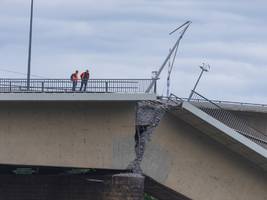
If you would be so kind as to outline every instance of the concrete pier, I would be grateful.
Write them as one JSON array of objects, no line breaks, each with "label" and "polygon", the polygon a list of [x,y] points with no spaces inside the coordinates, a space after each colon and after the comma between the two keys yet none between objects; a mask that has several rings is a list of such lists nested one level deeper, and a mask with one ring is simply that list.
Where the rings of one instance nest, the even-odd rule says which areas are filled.
[{"label": "concrete pier", "polygon": [[112,178],[111,182],[108,187],[109,191],[104,193],[104,197],[103,200],[143,200],[144,198],[144,177],[138,174],[119,174],[117,175],[113,175]]}]

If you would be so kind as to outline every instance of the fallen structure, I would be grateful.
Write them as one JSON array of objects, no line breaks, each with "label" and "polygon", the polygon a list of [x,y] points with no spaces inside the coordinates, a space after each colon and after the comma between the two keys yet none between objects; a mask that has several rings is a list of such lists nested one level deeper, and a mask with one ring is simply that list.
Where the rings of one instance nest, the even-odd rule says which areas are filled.
[{"label": "fallen structure", "polygon": [[[124,173],[128,174],[134,172],[133,176],[145,176],[144,191],[160,199],[182,200],[199,199],[248,200],[252,198],[262,200],[266,199],[266,149],[264,145],[264,136],[245,134],[222,122],[219,114],[207,106],[207,101],[188,101],[178,98],[162,99],[158,100],[138,99],[133,95],[133,100],[121,96],[118,100],[111,95],[105,94],[106,99],[102,101],[97,101],[93,98],[93,94],[79,94],[84,98],[75,100],[72,94],[70,99],[62,98],[58,93],[56,99],[40,100],[18,99],[11,101],[1,100],[0,125],[0,153],[0,178],[5,181],[0,186],[0,193],[10,200],[16,193],[19,199],[19,192],[24,191],[25,196],[29,188],[37,188],[27,194],[30,196],[34,194],[37,200],[44,199],[45,195],[53,194],[52,189],[54,183],[60,186],[58,196],[64,197],[64,191],[68,191],[68,198],[74,200],[78,199],[75,192],[81,189],[70,190],[72,183],[82,183],[80,188],[86,188],[93,185],[103,184],[101,177],[103,170],[111,170],[109,181],[113,175]],[[266,136],[267,132],[266,126],[267,112],[254,107],[254,109],[246,105],[239,109],[234,105],[235,110],[231,110],[228,105],[227,110],[246,121],[247,125],[256,126],[259,132]],[[22,178],[14,174],[26,168],[32,169]],[[77,168],[78,174],[72,175],[73,179],[67,175],[68,171],[75,172]],[[86,193],[88,199],[95,197],[91,192]],[[101,173],[91,176],[92,172],[89,168]],[[24,184],[24,190],[16,190],[16,187],[20,187]],[[42,187],[46,184],[46,189]]]}]

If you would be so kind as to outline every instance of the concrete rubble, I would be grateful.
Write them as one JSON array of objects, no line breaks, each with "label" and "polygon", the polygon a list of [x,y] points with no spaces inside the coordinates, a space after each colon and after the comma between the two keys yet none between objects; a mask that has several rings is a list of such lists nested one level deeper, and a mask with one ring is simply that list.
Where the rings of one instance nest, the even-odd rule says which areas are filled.
[{"label": "concrete rubble", "polygon": [[136,158],[129,164],[128,169],[130,169],[133,173],[142,174],[141,164],[144,155],[147,142],[149,142],[153,133],[155,129],[159,124],[169,106],[167,103],[163,104],[160,102],[143,101],[137,103],[136,121],[136,125],[135,142],[136,143],[135,148]]}]

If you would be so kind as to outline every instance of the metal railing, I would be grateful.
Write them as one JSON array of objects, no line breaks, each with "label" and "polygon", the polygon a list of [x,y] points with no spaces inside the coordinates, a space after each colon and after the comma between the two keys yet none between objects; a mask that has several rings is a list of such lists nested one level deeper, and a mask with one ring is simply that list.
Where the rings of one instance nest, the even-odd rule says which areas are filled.
[{"label": "metal railing", "polygon": [[[0,79],[0,93],[59,93],[80,92],[81,81],[79,79],[75,91],[72,91],[73,85],[72,81],[68,79],[30,79],[30,86],[28,90],[27,85],[27,79]],[[153,80],[154,79],[88,79],[87,86],[85,91],[82,90],[82,92],[91,93],[144,93]],[[156,93],[156,85],[155,83],[154,88],[150,93]]]},{"label": "metal railing", "polygon": [[[233,101],[218,100],[210,99],[209,101],[210,101],[216,104],[221,106],[222,107],[227,110],[228,109],[223,107],[230,105],[228,106],[241,106],[256,107],[267,108],[267,104],[252,103],[248,103]],[[157,98],[162,99],[173,101],[179,101],[181,102],[185,101],[189,101],[189,98],[181,97],[179,97],[171,93],[170,96],[160,96]],[[195,99],[190,99],[194,102],[207,102],[207,100],[206,100],[202,98],[193,98]]]},{"label": "metal railing", "polygon": [[190,99],[190,103],[191,103],[205,112],[216,119],[220,121],[229,127],[233,129],[239,133],[247,137],[253,141],[267,148],[267,136],[255,128],[250,125],[248,125],[247,121],[241,118],[234,113],[224,109],[220,106],[214,102],[206,98],[200,94],[194,91],[193,94],[192,98]]},{"label": "metal railing", "polygon": [[168,101],[168,102],[172,102],[177,105],[181,105],[183,103],[184,99],[185,98],[181,98],[172,93],[168,96],[170,97],[161,97],[161,99],[164,99]]},{"label": "metal railing", "polygon": [[[258,107],[267,108],[267,104],[263,104],[251,103],[246,103],[242,102],[232,101],[216,100],[212,99],[210,100],[208,100],[218,105],[219,104],[225,106],[241,106]],[[206,100],[202,98],[199,98],[195,97],[194,99],[191,99],[192,101],[197,102],[206,102]],[[185,101],[189,101],[189,98],[180,98],[183,99]],[[192,98],[195,96],[193,94],[193,97]]]}]

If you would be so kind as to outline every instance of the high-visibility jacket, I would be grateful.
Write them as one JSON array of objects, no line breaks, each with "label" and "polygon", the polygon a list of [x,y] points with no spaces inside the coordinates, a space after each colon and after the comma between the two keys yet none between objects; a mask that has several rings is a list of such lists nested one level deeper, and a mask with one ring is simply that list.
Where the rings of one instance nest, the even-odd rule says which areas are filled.
[{"label": "high-visibility jacket", "polygon": [[71,76],[71,80],[73,81],[77,81],[78,79],[78,75],[75,73],[74,72]]},{"label": "high-visibility jacket", "polygon": [[80,76],[82,80],[88,80],[89,78],[89,73],[87,72],[83,72]]}]

